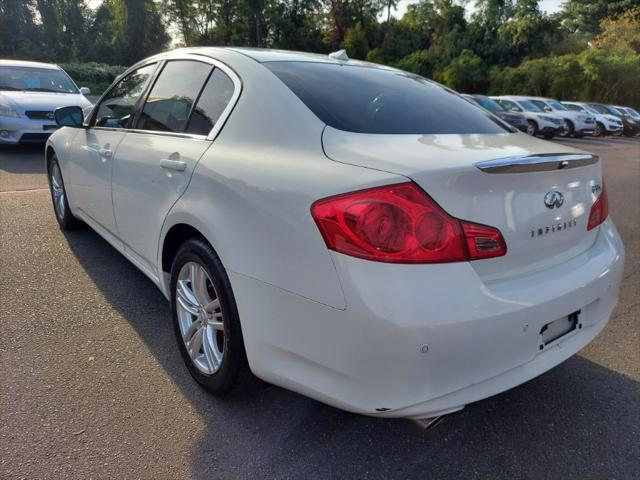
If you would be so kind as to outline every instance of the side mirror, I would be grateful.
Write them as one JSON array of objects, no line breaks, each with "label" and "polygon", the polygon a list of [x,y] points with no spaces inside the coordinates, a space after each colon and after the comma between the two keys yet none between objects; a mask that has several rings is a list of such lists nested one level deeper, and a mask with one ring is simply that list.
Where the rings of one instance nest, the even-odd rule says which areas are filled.
[{"label": "side mirror", "polygon": [[91,94],[91,92],[90,88],[86,87],[81,87],[79,90],[81,94],[86,96]]},{"label": "side mirror", "polygon": [[551,112],[553,111],[552,108],[548,107],[544,107],[544,111],[547,112]]},{"label": "side mirror", "polygon": [[513,112],[518,112],[522,111],[520,109],[516,107],[512,107],[510,110]]},{"label": "side mirror", "polygon": [[82,128],[84,119],[82,108],[77,106],[69,106],[67,107],[63,107],[56,109],[54,113],[54,117],[56,122],[59,126],[65,126],[69,127]]}]

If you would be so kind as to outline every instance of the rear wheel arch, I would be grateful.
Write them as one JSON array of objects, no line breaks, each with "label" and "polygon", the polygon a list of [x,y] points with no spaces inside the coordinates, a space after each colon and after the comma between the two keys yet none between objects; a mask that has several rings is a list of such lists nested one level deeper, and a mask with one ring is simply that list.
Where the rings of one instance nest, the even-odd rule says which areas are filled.
[{"label": "rear wheel arch", "polygon": [[200,232],[197,228],[185,223],[179,223],[172,226],[167,232],[163,239],[161,253],[161,265],[162,271],[170,274],[174,258],[181,246],[188,240],[192,238],[199,238],[205,241],[214,248],[204,234]]}]

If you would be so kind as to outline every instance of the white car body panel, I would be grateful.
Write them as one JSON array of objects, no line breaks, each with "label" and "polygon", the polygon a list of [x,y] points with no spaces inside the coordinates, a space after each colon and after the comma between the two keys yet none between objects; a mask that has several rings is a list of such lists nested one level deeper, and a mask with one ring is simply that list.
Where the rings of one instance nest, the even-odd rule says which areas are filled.
[{"label": "white car body panel", "polygon": [[528,100],[534,100],[539,102],[543,102],[546,107],[550,109],[549,114],[552,114],[564,120],[573,124],[575,133],[592,135],[595,128],[594,116],[590,114],[586,114],[570,110],[563,110],[555,106],[553,102],[563,105],[557,100],[544,97],[522,97]]},{"label": "white car body panel", "polygon": [[[278,58],[278,52],[209,48],[178,50],[156,59],[208,54],[238,74],[243,88],[233,101],[225,122],[203,140],[130,130],[114,131],[123,137],[96,143],[113,147],[111,162],[95,161],[84,137],[95,132],[63,128],[50,137],[47,148],[56,152],[67,187],[70,206],[75,215],[85,220],[154,281],[166,296],[170,295],[167,269],[163,262],[164,239],[178,226],[187,225],[199,231],[215,249],[227,271],[239,311],[249,365],[256,376],[340,408],[367,415],[417,418],[450,412],[531,379],[576,353],[603,329],[616,302],[623,270],[624,250],[611,219],[587,233],[585,220],[596,197],[590,193],[602,175],[600,162],[574,169],[521,174],[490,174],[476,169],[475,163],[490,159],[537,154],[580,153],[574,149],[534,139],[520,133],[493,135],[372,135],[347,133],[324,125],[279,79],[258,62],[261,56]],[[443,264],[403,265],[367,261],[328,250],[310,212],[311,205],[320,198],[376,186],[409,181],[417,182],[453,216],[499,226],[510,249],[504,258]],[[544,193],[554,187],[565,191],[568,213],[580,224],[575,230],[548,237],[528,239],[530,229],[554,221],[554,213],[541,206]],[[539,350],[541,326],[580,310],[580,327]],[[97,201],[92,191],[105,201],[105,210],[94,214],[108,219],[110,204],[115,227],[107,228],[87,213]],[[186,164],[183,172],[168,171],[160,166],[161,159],[178,155]],[[287,59],[318,59],[286,52]],[[94,173],[79,163],[93,161]]]},{"label": "white car body panel", "polygon": [[535,121],[540,130],[549,129],[557,130],[561,128],[563,124],[556,123],[551,120],[551,118],[561,119],[556,115],[543,112],[535,112],[527,111],[521,104],[518,97],[508,96],[493,96],[489,98],[496,100],[505,99],[517,104],[521,110],[519,113],[523,114],[527,120]]},{"label": "white car body panel", "polygon": [[[0,116],[0,144],[16,144],[24,140],[22,135],[29,134],[39,136],[49,134],[58,128],[52,114],[57,108],[67,106],[77,106],[89,110],[93,104],[81,93],[61,93],[30,91],[22,91],[0,90],[0,105],[8,105],[17,113],[18,117],[10,117]],[[5,66],[35,67],[56,70],[62,70],[56,65],[31,62],[4,60],[0,60],[0,70]],[[29,118],[26,113],[31,111],[50,113],[49,118]],[[43,137],[38,141],[44,141]]]},{"label": "white car body panel", "polygon": [[596,121],[600,123],[604,128],[606,132],[613,133],[617,133],[622,131],[623,127],[622,121],[613,115],[607,115],[592,111],[587,108],[588,103],[580,102],[560,102],[565,105],[572,105],[580,107],[584,113],[594,117]]}]

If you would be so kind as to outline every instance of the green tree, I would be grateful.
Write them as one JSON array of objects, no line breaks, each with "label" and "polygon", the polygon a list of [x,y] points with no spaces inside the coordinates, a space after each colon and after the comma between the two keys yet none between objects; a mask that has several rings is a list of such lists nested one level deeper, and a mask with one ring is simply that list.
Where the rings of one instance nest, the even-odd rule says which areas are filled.
[{"label": "green tree", "polygon": [[443,71],[441,75],[441,80],[448,86],[456,90],[468,92],[475,92],[484,91],[488,83],[488,74],[486,66],[481,58],[471,50],[465,49],[462,53],[449,64]]},{"label": "green tree", "polygon": [[354,28],[347,30],[344,41],[344,46],[349,57],[357,59],[366,59],[368,51],[368,43],[366,35],[362,27],[362,25],[359,21]]}]

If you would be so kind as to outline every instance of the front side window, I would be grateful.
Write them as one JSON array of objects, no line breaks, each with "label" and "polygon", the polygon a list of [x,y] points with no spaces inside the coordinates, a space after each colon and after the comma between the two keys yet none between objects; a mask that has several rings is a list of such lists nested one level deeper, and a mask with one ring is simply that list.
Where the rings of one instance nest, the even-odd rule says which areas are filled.
[{"label": "front side window", "polygon": [[582,107],[577,105],[571,104],[566,104],[566,107],[570,110],[574,111],[585,112],[585,109]]},{"label": "front side window", "polygon": [[185,131],[193,134],[206,135],[211,131],[232,98],[234,91],[234,85],[232,80],[221,70],[216,68],[208,80],[204,88],[192,113]]},{"label": "front side window", "polygon": [[542,101],[543,106],[539,108],[535,104],[530,101],[526,100],[520,100],[519,103],[521,106],[525,111],[534,112],[538,113],[544,111],[544,104]]},{"label": "front side window", "polygon": [[510,111],[515,111],[520,112],[523,110],[514,102],[509,100],[503,99],[499,99],[498,102],[503,108]]},{"label": "front side window", "polygon": [[463,98],[443,86],[416,75],[391,69],[329,63],[280,61],[262,63],[274,74],[325,124],[337,129],[359,133],[387,134],[490,134],[511,132],[508,127],[487,112],[472,105]]},{"label": "front side window", "polygon": [[95,119],[95,126],[106,128],[129,128],[133,116],[135,105],[156,68],[156,64],[151,64],[143,67],[130,73],[111,89],[107,95],[100,104]]},{"label": "front side window", "polygon": [[546,103],[539,100],[531,100],[530,103],[531,103],[541,111],[551,110],[551,108]]},{"label": "front side window", "polygon": [[0,91],[32,91],[62,93],[79,93],[74,83],[64,71],[57,69],[15,66],[0,66]]},{"label": "front side window", "polygon": [[553,109],[561,111],[566,111],[567,109],[565,106],[556,101],[550,101],[549,104]]},{"label": "front side window", "polygon": [[151,90],[144,106],[136,128],[142,130],[170,132],[184,132],[192,108],[203,86],[213,67],[209,64],[190,60],[177,60],[168,62],[163,69]]}]

